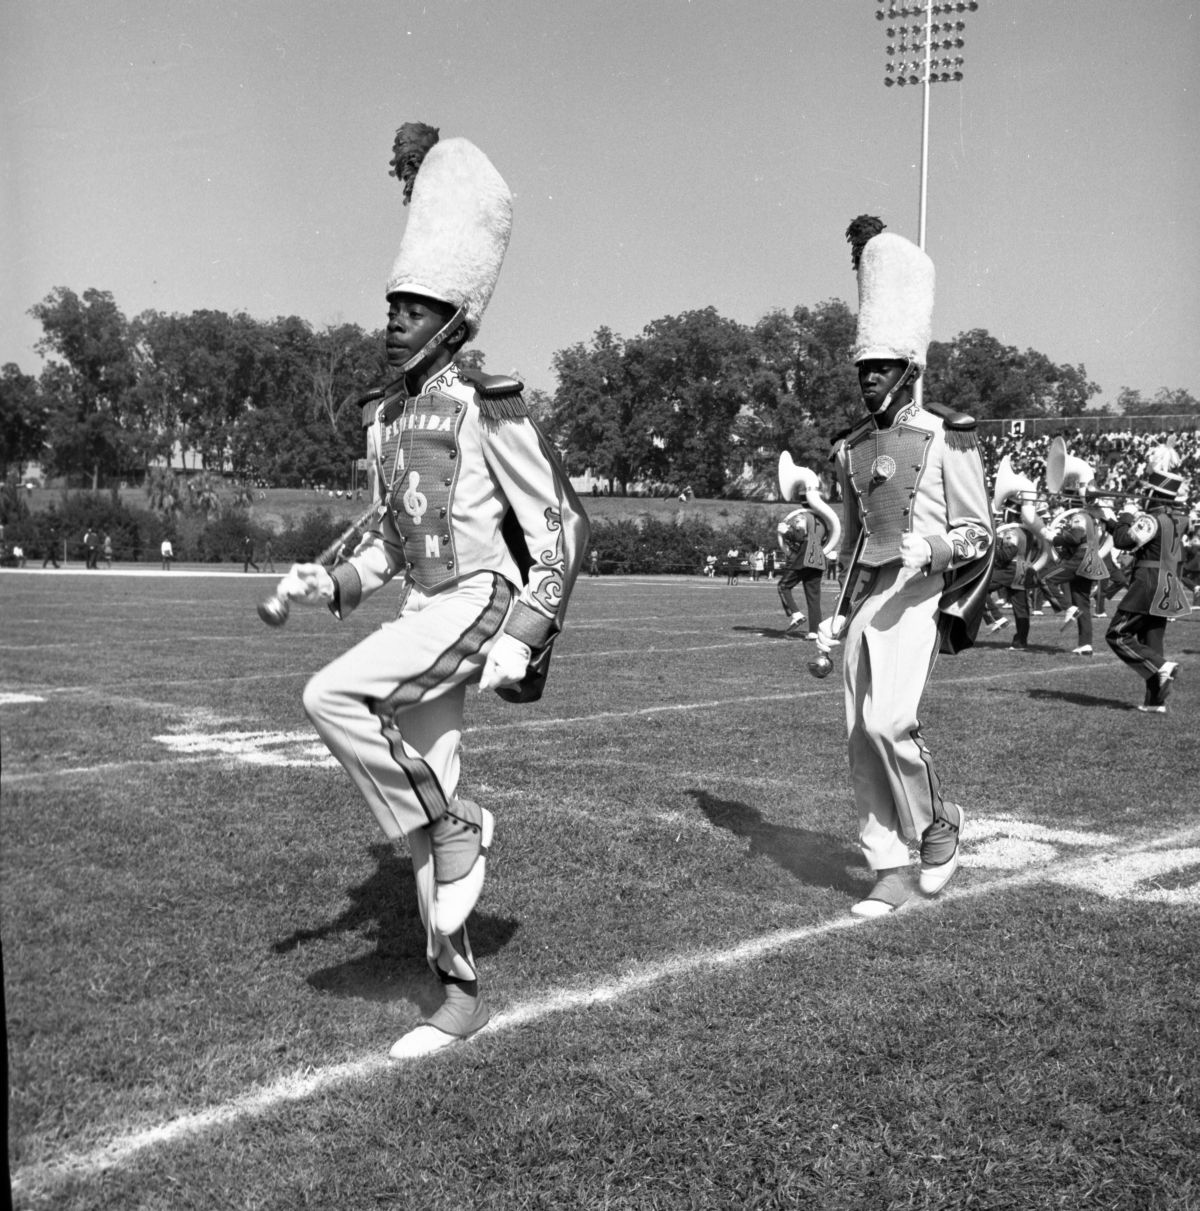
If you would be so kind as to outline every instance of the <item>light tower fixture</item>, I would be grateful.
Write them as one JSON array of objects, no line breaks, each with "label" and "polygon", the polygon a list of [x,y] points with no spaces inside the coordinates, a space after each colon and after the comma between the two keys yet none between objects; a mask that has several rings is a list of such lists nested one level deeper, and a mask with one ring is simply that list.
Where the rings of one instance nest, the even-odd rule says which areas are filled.
[{"label": "light tower fixture", "polygon": [[876,20],[889,23],[885,26],[886,39],[885,85],[903,87],[923,86],[923,99],[919,217],[919,246],[924,250],[926,241],[926,201],[928,172],[929,96],[931,84],[961,82],[964,70],[965,24],[962,15],[979,10],[978,0],[923,0],[919,3],[898,4],[893,0],[876,0]]}]

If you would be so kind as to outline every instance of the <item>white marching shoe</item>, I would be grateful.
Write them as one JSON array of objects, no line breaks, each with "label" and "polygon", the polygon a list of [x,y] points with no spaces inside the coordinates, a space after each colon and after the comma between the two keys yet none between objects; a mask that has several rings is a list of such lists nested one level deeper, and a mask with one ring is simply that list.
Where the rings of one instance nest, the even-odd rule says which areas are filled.
[{"label": "white marching shoe", "polygon": [[910,870],[906,867],[876,870],[876,880],[870,893],[865,899],[854,904],[850,910],[852,915],[864,918],[874,918],[889,915],[899,909],[911,898],[913,891]]},{"label": "white marching shoe", "polygon": [[938,894],[946,885],[958,869],[960,849],[959,842],[964,813],[961,807],[952,803],[944,802],[941,810],[922,837],[920,848],[921,864],[918,882],[919,889],[923,895],[930,896]]},{"label": "white marching shoe", "polygon": [[426,1021],[422,1022],[402,1036],[390,1049],[389,1058],[394,1061],[414,1059],[434,1053],[472,1036],[485,1026],[490,1018],[490,1011],[475,981],[468,982],[451,981],[446,983],[446,995],[442,1006]]}]

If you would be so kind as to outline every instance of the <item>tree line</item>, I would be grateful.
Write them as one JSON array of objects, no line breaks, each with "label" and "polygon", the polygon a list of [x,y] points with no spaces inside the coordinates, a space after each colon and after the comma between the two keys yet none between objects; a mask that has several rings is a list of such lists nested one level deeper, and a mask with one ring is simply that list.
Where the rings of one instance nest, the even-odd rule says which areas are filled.
[{"label": "tree line", "polygon": [[[46,474],[92,490],[143,480],[177,449],[189,452],[190,470],[227,473],[240,483],[292,487],[316,483],[348,486],[348,470],[364,451],[356,397],[387,378],[383,333],[344,323],[317,329],[296,315],[265,320],[208,309],[185,315],[146,311],[128,321],[109,292],[58,287],[30,310],[44,332],[36,347],[46,363],[36,378],[10,362],[0,370],[0,465],[5,476],[29,460],[39,460]],[[832,437],[863,414],[851,355],[856,318],[844,301],[770,312],[748,326],[706,308],[657,319],[626,339],[606,328],[553,356],[556,390],[527,392],[527,400],[576,475],[590,470],[618,494],[637,482],[708,497],[743,494],[737,487],[770,470],[784,448],[807,465],[823,465]],[[1039,351],[1006,347],[981,328],[930,346],[926,395],[984,419],[1079,416],[1099,390],[1082,365],[1057,365]],[[1200,405],[1185,391],[1163,391],[1150,401],[1125,388],[1116,402],[1119,414],[1200,413]],[[482,369],[484,352],[470,348],[465,360]]]}]

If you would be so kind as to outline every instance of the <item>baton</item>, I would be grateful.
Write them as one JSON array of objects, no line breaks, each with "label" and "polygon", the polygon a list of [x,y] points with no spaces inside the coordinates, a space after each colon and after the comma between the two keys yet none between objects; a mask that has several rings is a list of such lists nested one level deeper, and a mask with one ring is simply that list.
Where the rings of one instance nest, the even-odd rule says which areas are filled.
[{"label": "baton", "polygon": [[[375,516],[380,508],[380,503],[374,503],[340,534],[337,539],[321,552],[312,562],[323,565],[335,557],[350,538]],[[286,623],[290,610],[290,599],[276,590],[270,597],[258,603],[257,610],[260,619],[269,626],[280,627]]]},{"label": "baton", "polygon": [[[838,630],[836,625],[838,618],[848,613],[847,607],[857,581],[862,571],[861,559],[865,545],[867,535],[864,527],[860,532],[853,554],[851,565],[845,576],[831,619],[831,635],[836,637]],[[819,651],[816,656],[808,662],[807,667],[811,675],[819,679],[825,679],[833,670],[833,663],[828,654]]]}]

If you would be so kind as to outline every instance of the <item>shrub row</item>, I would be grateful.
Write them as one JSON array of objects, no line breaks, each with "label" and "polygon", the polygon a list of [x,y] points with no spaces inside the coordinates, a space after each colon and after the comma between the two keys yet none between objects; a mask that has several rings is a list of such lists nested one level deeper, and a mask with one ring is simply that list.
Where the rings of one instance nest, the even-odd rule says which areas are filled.
[{"label": "shrub row", "polygon": [[84,534],[92,527],[102,544],[105,534],[111,538],[114,562],[158,562],[163,539],[171,540],[176,561],[209,563],[242,562],[246,536],[252,539],[256,559],[261,563],[270,542],[270,556],[278,565],[310,559],[330,544],[346,526],[344,520],[323,509],[313,510],[278,532],[257,523],[244,511],[233,510],[211,520],[195,514],[163,515],[113,500],[108,493],[77,493],[43,511],[32,515],[19,499],[6,495],[0,517],[4,527],[4,556],[16,545],[23,548],[27,562],[41,562],[51,550],[59,560],[82,561],[85,557]]},{"label": "shrub row", "polygon": [[[257,522],[244,510],[231,510],[211,520],[196,514],[164,515],[125,504],[104,493],[76,493],[43,512],[32,515],[19,498],[7,495],[3,503],[5,553],[15,544],[23,547],[27,561],[41,561],[52,548],[57,558],[84,560],[84,535],[89,527],[112,538],[113,559],[120,562],[158,562],[163,538],[171,539],[176,561],[209,563],[242,562],[246,536],[252,540],[256,560],[261,563],[270,546],[270,557],[277,565],[310,559],[333,542],[345,524],[342,518],[318,507],[277,532]],[[787,507],[781,505],[778,511],[748,510],[740,516],[730,512],[722,529],[697,519],[670,521],[643,515],[636,519],[594,522],[589,550],[595,550],[602,574],[700,573],[709,554],[722,559],[731,547],[747,554],[759,546],[768,551],[776,546],[775,524]]]},{"label": "shrub row", "polygon": [[590,549],[596,552],[601,574],[700,574],[709,554],[723,560],[727,552],[734,547],[745,555],[760,546],[766,551],[776,549],[776,524],[790,507],[781,505],[777,513],[765,514],[762,510],[748,511],[740,517],[731,515],[725,528],[718,528],[699,520],[669,521],[643,516],[637,520],[601,521],[593,524]]}]

